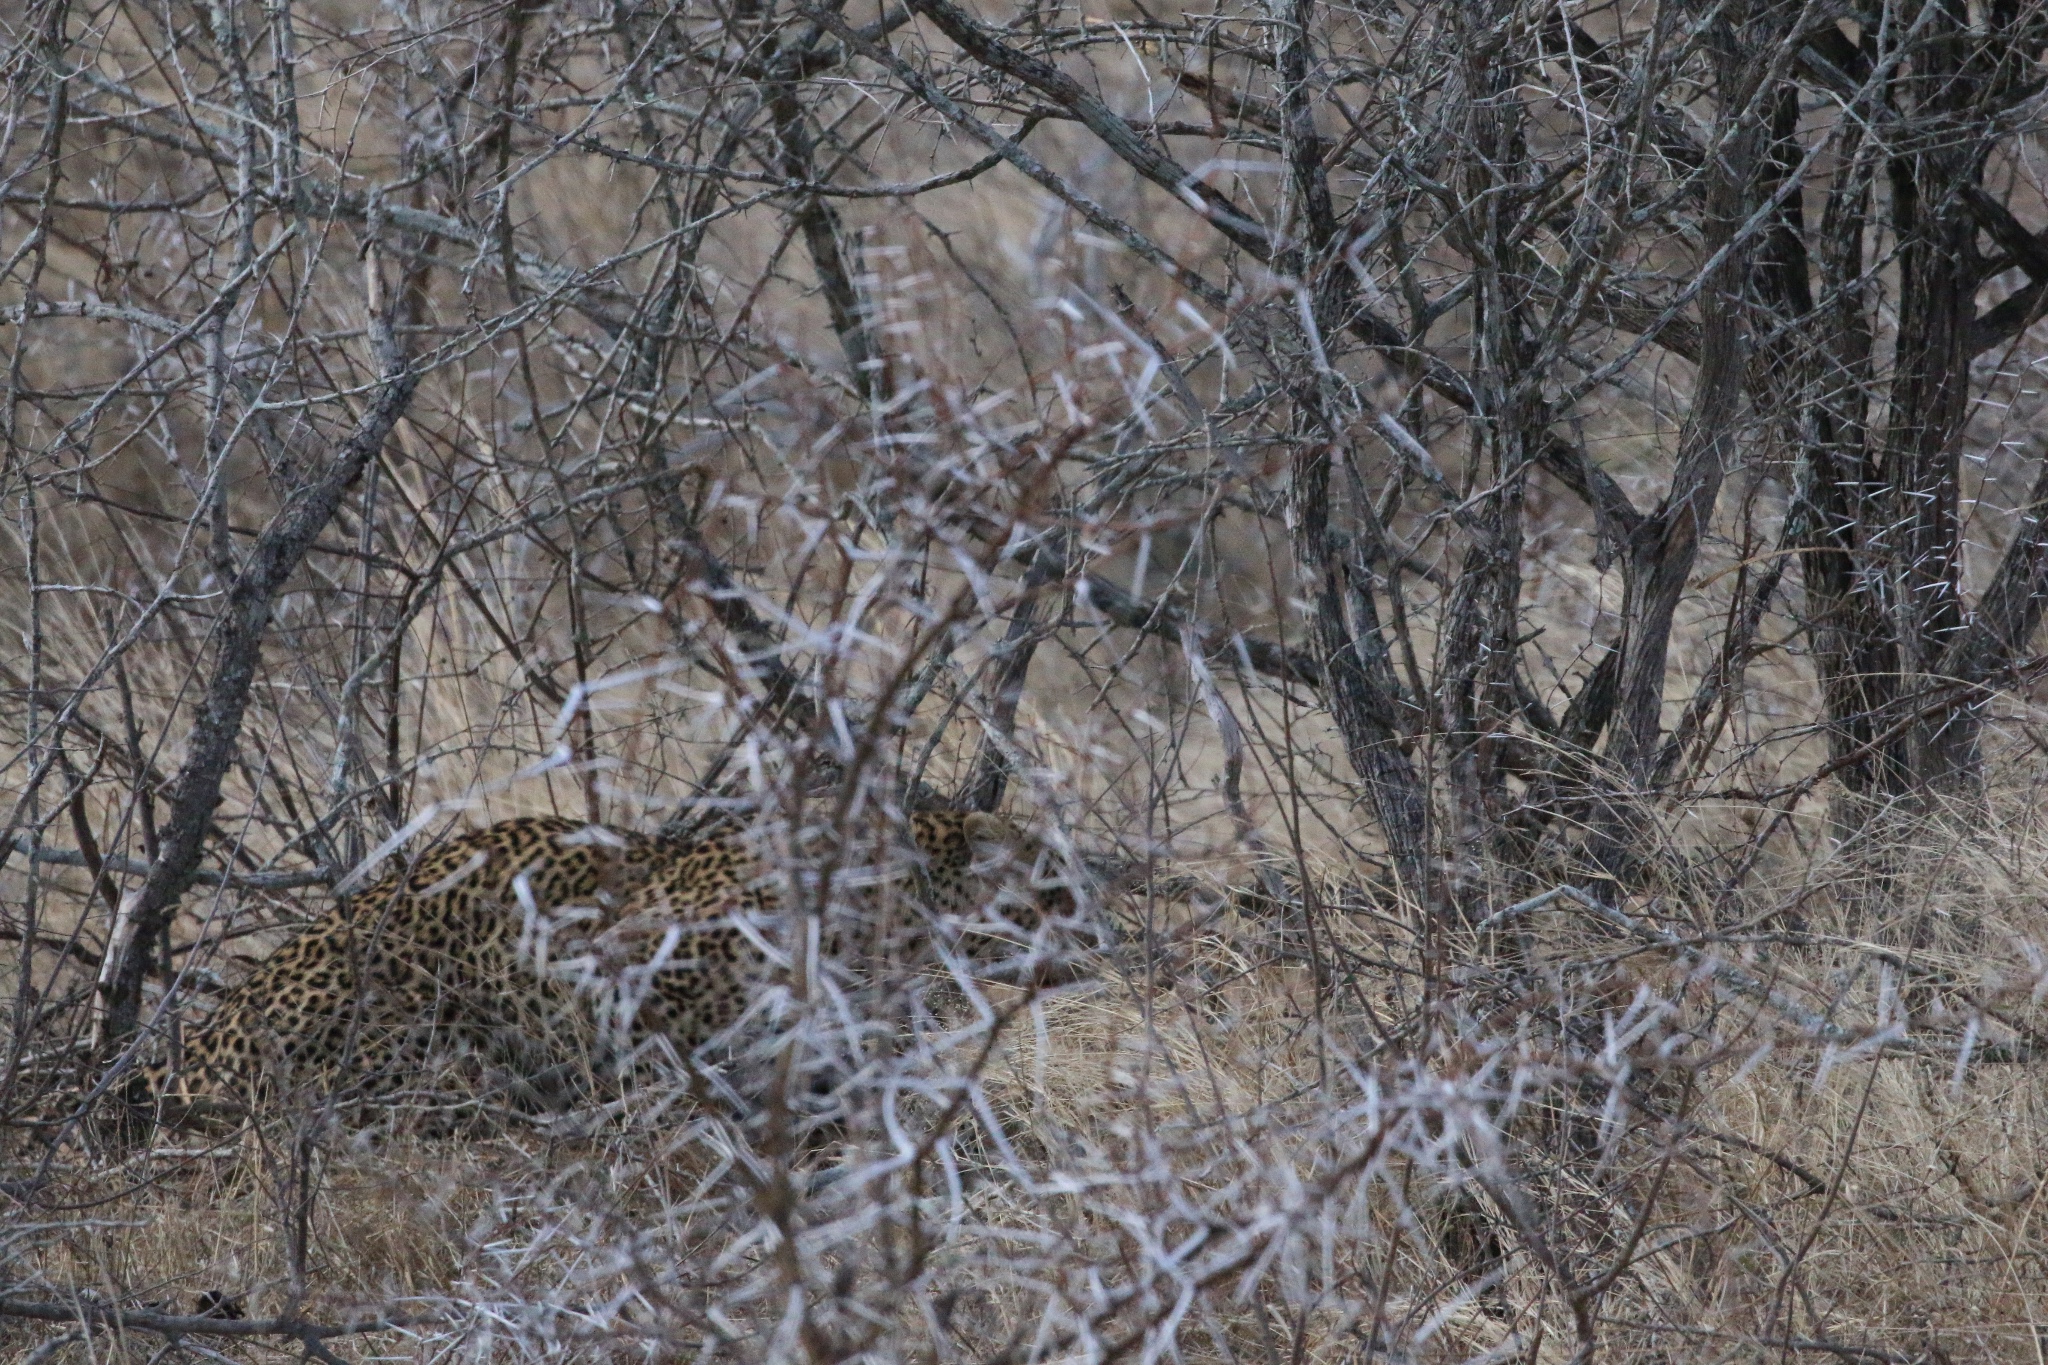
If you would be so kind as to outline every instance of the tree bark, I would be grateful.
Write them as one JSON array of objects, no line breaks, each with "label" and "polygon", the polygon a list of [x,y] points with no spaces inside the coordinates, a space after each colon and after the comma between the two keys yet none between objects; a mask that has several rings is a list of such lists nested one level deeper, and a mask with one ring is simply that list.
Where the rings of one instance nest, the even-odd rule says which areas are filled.
[{"label": "tree bark", "polygon": [[122,942],[109,945],[114,969],[103,986],[104,1044],[112,1047],[132,1033],[139,1022],[141,990],[155,939],[168,927],[180,898],[195,880],[205,835],[220,801],[223,779],[236,758],[239,735],[277,598],[362,472],[380,451],[409,405],[420,379],[398,346],[387,318],[372,323],[382,375],[356,428],[323,469],[291,493],[280,512],[256,539],[227,593],[216,631],[219,642],[215,665],[186,745],[186,757],[174,779],[158,855],[128,907]]},{"label": "tree bark", "polygon": [[[1961,592],[1960,467],[1958,441],[1969,407],[1969,356],[1965,344],[1974,313],[1977,276],[1976,229],[1961,197],[1964,187],[1977,183],[1982,155],[1966,140],[1960,146],[1942,138],[1942,144],[1894,160],[1890,169],[1893,231],[1899,244],[1900,300],[1888,429],[1877,472],[1887,503],[1869,546],[1883,573],[1891,616],[1900,634],[1892,688],[1904,696],[1938,680],[1935,673],[1965,621]],[[1912,790],[1965,783],[1976,768],[1974,747],[1945,714],[1908,727],[1900,762],[1884,770]],[[1915,79],[1937,124],[1951,100],[1962,95],[1952,47],[1963,34],[1941,34],[1915,62]]]},{"label": "tree bark", "polygon": [[1048,631],[1040,621],[1050,586],[1065,575],[1065,553],[1042,548],[1031,562],[1022,581],[1020,598],[997,656],[990,719],[996,734],[984,735],[958,804],[965,810],[994,812],[1002,801],[1012,769],[1006,751],[1035,650]]},{"label": "tree bark", "polygon": [[[1625,551],[1631,572],[1625,575],[1621,663],[1616,712],[1606,754],[1630,783],[1641,788],[1651,783],[1659,747],[1663,700],[1674,614],[1697,561],[1700,543],[1713,514],[1732,450],[1747,368],[1747,307],[1750,246],[1736,238],[1748,211],[1757,174],[1756,129],[1726,130],[1709,167],[1702,250],[1710,262],[1707,280],[1699,295],[1700,351],[1691,405],[1684,424],[1669,493],[1629,538]],[[1742,83],[1723,91],[1723,110],[1743,118]],[[1744,56],[1729,44],[1720,55],[1726,79]]]},{"label": "tree bark", "polygon": [[1309,317],[1319,334],[1300,338],[1312,373],[1293,386],[1299,444],[1289,482],[1288,517],[1297,569],[1308,606],[1311,637],[1324,692],[1354,771],[1363,782],[1403,891],[1426,904],[1434,904],[1427,788],[1406,751],[1407,736],[1401,723],[1402,691],[1379,621],[1370,564],[1347,565],[1337,549],[1330,504],[1333,457],[1348,446],[1339,409],[1328,389],[1322,342],[1351,311],[1351,279],[1342,262],[1330,259],[1339,234],[1309,88],[1314,0],[1289,0],[1277,26],[1285,153],[1301,238],[1275,259],[1309,293]]},{"label": "tree bark", "polygon": [[[1860,109],[1844,122],[1818,252],[1822,302],[1811,314],[1820,336],[1803,356],[1799,474],[1792,514],[1801,555],[1830,749],[1843,790],[1836,817],[1845,828],[1861,822],[1865,809],[1942,793],[1975,793],[1981,781],[1981,689],[1961,688],[1956,706],[1926,710],[1925,693],[1961,681],[1981,685],[2017,660],[2039,618],[2041,520],[2030,507],[1974,616],[1962,600],[1961,443],[1970,408],[1972,359],[2033,322],[2048,296],[2048,242],[2024,228],[1980,185],[2000,112],[2039,86],[2030,66],[2041,46],[2040,18],[1994,6],[1978,25],[1956,9],[1941,6],[1912,22],[1913,47],[1889,82],[1870,79],[1884,53],[1867,32],[1860,49],[1837,31],[1819,35],[1814,47],[1832,84],[1857,83]],[[1881,439],[1867,431],[1868,395],[1879,391],[1873,344],[1875,300],[1863,250],[1878,156],[1864,147],[1864,127],[1887,126],[1889,225],[1897,244],[1897,338]],[[2030,283],[1980,317],[1975,296],[1988,274],[2011,264],[2026,270]],[[1976,245],[1980,230],[2007,254],[2004,263],[1986,263]]]}]

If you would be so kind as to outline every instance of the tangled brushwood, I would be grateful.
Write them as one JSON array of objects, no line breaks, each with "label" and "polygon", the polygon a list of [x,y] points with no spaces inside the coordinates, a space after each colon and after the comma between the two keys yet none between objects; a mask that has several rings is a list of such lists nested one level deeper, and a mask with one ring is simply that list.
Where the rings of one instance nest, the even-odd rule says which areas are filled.
[{"label": "tangled brushwood", "polygon": [[0,1362],[692,1360],[750,1365],[1586,1365],[1590,1362],[2038,1363],[2048,1344],[2048,736],[2039,632],[2048,602],[2048,200],[2041,165],[2048,19],[2039,0],[1409,0],[1161,6],[963,0],[24,0],[6,13],[0,187]]}]

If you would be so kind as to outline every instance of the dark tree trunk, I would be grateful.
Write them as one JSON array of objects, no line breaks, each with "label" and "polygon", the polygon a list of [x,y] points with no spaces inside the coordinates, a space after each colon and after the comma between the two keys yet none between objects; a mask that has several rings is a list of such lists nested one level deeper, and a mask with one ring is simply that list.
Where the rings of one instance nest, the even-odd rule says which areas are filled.
[{"label": "dark tree trunk", "polygon": [[1518,49],[1520,29],[1496,23],[1493,11],[1479,5],[1466,14],[1467,134],[1475,151],[1465,188],[1466,214],[1453,227],[1453,239],[1477,268],[1472,386],[1478,420],[1472,424],[1470,483],[1481,490],[1466,526],[1469,537],[1446,614],[1436,698],[1451,846],[1449,898],[1468,920],[1482,915],[1489,895],[1488,872],[1500,866],[1509,802],[1502,753],[1522,709],[1516,685],[1519,667],[1524,499],[1533,450],[1543,442],[1541,396],[1529,285],[1534,272],[1516,222],[1535,179],[1530,172],[1522,103],[1512,97],[1531,55]]},{"label": "dark tree trunk", "polygon": [[[1757,154],[1760,129],[1730,124],[1719,130],[1717,151],[1706,167],[1702,252],[1711,264],[1698,295],[1699,343],[1693,398],[1679,444],[1670,490],[1654,512],[1635,527],[1624,549],[1625,579],[1618,697],[1606,754],[1622,776],[1638,789],[1649,786],[1660,750],[1661,718],[1675,612],[1689,582],[1731,458],[1747,370],[1750,244],[1737,233],[1753,209],[1762,160]],[[1746,120],[1755,75],[1742,72],[1748,54],[1724,25],[1713,39],[1722,82],[1722,107],[1727,120]]]},{"label": "dark tree trunk", "polygon": [[[1909,26],[1915,41],[1891,82],[1866,86],[1865,116],[1844,121],[1818,243],[1820,303],[1801,293],[1788,266],[1770,296],[1781,319],[1806,319],[1801,348],[1781,356],[1799,384],[1787,411],[1799,454],[1788,541],[1800,551],[1832,763],[1842,788],[1837,822],[1852,828],[1868,811],[1937,794],[1974,793],[1981,782],[1981,683],[2018,658],[2039,615],[2018,593],[2035,575],[2040,527],[2024,519],[1995,582],[1974,619],[1962,595],[1961,461],[1974,355],[2032,322],[2048,275],[2048,252],[1980,187],[1997,113],[2033,88],[2025,54],[2038,48],[2037,23],[2003,9],[1984,34],[1956,7],[1938,4]],[[1865,241],[1881,155],[1896,257],[1897,325],[1884,431],[1870,432],[1867,412],[1880,381],[1872,341],[1878,304]],[[1989,271],[1976,242],[1985,229],[2034,282],[1980,318],[1975,294]],[[1833,33],[1816,45],[1833,69],[1861,82],[1886,55],[1868,34],[1859,47]],[[1889,128],[1883,149],[1866,145],[1863,129],[1874,123]]]},{"label": "dark tree trunk", "polygon": [[130,907],[126,932],[109,945],[103,989],[104,1043],[117,1044],[134,1032],[140,1017],[142,986],[157,941],[170,924],[180,898],[193,883],[225,778],[238,755],[240,734],[277,599],[346,494],[379,452],[410,403],[419,379],[393,341],[387,320],[375,329],[385,373],[357,427],[324,468],[295,490],[269,526],[258,536],[228,591],[216,631],[218,649],[214,669],[187,741],[187,754],[175,779],[160,849]]},{"label": "dark tree trunk", "polygon": [[[1331,521],[1332,455],[1349,447],[1341,411],[1326,387],[1331,376],[1316,371],[1293,387],[1301,443],[1290,476],[1288,512],[1298,574],[1308,603],[1313,650],[1324,682],[1324,692],[1354,770],[1363,782],[1403,891],[1433,905],[1428,789],[1407,752],[1402,713],[1406,702],[1381,628],[1370,563],[1340,555]],[[1338,231],[1308,85],[1315,12],[1314,0],[1293,0],[1278,52],[1287,158],[1305,247],[1290,247],[1275,264],[1313,285],[1311,317],[1320,335],[1301,339],[1305,361],[1322,350],[1322,338],[1335,336],[1351,310],[1351,279],[1342,261],[1331,258]]]},{"label": "dark tree trunk", "polygon": [[[1968,35],[1954,28],[1935,37],[1909,85],[1925,115],[1920,132],[1934,144],[1891,162],[1892,229],[1899,246],[1900,297],[1889,423],[1876,475],[1888,502],[1883,523],[1872,528],[1871,552],[1888,588],[1890,615],[1899,633],[1892,708],[1915,705],[1922,689],[1940,685],[1937,668],[1962,626],[1959,438],[1969,407],[1969,354],[1964,344],[1973,319],[1979,265],[1962,191],[1977,181],[1983,159],[1970,138],[1949,125],[1954,104],[1971,102],[1956,48]],[[1956,724],[1957,713],[1944,712],[1915,721],[1900,734],[1903,752],[1883,773],[1908,791],[1951,786],[1977,771],[1973,727]],[[1945,14],[1934,22],[1944,28],[1958,21]]]}]

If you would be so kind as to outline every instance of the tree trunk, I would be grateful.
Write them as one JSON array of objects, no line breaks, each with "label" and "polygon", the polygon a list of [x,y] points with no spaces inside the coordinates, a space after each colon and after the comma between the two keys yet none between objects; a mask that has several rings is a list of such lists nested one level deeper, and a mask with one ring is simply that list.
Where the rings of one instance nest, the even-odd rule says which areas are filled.
[{"label": "tree trunk", "polygon": [[109,945],[108,958],[119,963],[105,987],[103,1045],[115,1045],[134,1032],[140,1017],[141,989],[155,943],[172,919],[179,899],[192,883],[225,777],[236,756],[241,728],[277,597],[369,462],[375,458],[409,405],[419,379],[399,350],[387,321],[375,325],[384,375],[357,427],[326,467],[289,497],[281,511],[257,539],[227,594],[217,632],[219,651],[174,784],[160,852],[126,911],[125,943]]}]

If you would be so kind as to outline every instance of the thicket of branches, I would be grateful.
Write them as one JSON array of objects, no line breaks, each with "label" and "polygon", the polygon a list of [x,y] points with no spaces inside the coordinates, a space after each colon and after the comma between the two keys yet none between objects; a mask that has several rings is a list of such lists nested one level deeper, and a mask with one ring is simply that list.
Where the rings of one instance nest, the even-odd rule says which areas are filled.
[{"label": "thicket of branches", "polygon": [[[2048,211],[2037,156],[2047,15],[2011,0],[1316,3],[1189,10],[769,0],[659,4],[34,0],[10,10],[0,178],[0,332],[6,346],[0,883],[9,998],[0,1098],[14,1230],[0,1231],[0,1308],[41,1362],[71,1349],[332,1350],[367,1332],[388,1349],[953,1361],[1824,1356],[1867,1362],[2031,1355],[2040,1279],[2021,1213],[2039,1195],[2038,996],[2028,798],[2011,796],[2048,579],[2037,321],[2048,308]],[[685,838],[718,819],[755,829],[828,918],[865,905],[838,872],[874,863],[919,803],[1009,812],[1057,852],[1102,948],[1039,941],[1008,984],[869,961],[778,995],[773,1026],[725,1064],[696,1059],[571,1121],[503,1113],[442,1190],[361,1197],[366,1171],[441,1170],[431,1137],[350,1144],[313,1110],[240,1153],[140,1140],[116,1112],[134,1068],[246,963],[394,854],[465,822],[541,808]],[[192,1267],[154,1231],[166,1195],[249,1209],[251,1265]],[[1938,1150],[1946,1213],[1912,1207],[1856,1144],[1895,1099],[1892,1151]],[[368,1225],[425,1210],[454,1251],[339,1270]],[[186,1314],[202,1272],[262,1301],[251,1319]],[[1879,1264],[1920,1288],[1859,1301]]]}]

